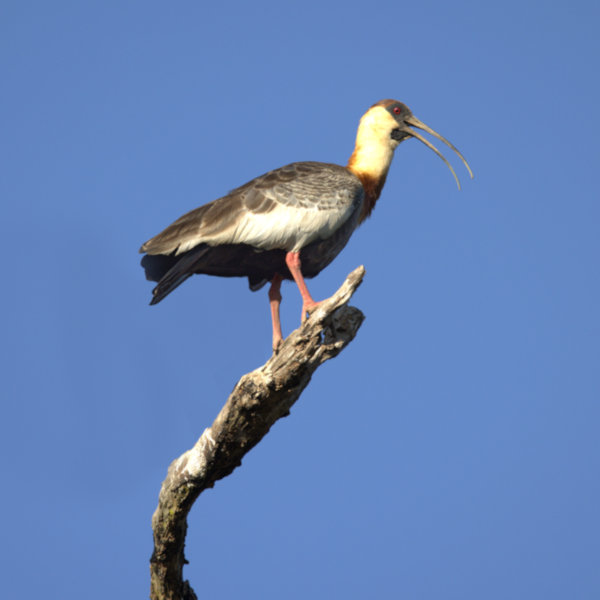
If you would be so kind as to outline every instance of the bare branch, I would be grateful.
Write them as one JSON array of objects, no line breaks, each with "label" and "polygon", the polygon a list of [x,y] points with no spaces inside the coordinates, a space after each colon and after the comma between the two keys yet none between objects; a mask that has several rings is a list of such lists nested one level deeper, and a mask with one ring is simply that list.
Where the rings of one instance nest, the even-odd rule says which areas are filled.
[{"label": "bare branch", "polygon": [[184,548],[188,514],[195,500],[202,491],[213,486],[216,481],[230,474],[241,462],[243,456],[262,439],[277,420],[289,414],[290,409],[309,382],[314,371],[325,361],[336,356],[354,337],[365,316],[357,309],[346,305],[361,282],[365,271],[362,266],[353,271],[334,295],[320,304],[306,321],[285,340],[278,352],[262,367],[243,376],[235,387],[213,424],[203,432],[196,444],[171,464],[159,495],[159,503],[152,520],[154,536],[154,552],[151,559],[151,600],[195,600],[197,597],[187,581],[183,582]]}]

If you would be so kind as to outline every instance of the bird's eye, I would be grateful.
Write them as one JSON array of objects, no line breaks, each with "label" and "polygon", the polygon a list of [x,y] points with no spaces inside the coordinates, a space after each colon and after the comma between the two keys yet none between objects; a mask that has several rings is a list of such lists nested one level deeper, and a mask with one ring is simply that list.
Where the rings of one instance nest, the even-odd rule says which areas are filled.
[{"label": "bird's eye", "polygon": [[401,107],[397,106],[396,105],[393,109],[393,112],[396,114],[401,114],[402,110]]}]

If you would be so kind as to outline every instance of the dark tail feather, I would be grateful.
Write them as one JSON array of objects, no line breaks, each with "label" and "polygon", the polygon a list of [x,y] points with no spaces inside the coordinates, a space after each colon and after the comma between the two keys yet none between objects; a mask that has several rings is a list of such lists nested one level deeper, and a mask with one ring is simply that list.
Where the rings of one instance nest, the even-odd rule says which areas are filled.
[{"label": "dark tail feather", "polygon": [[279,250],[263,252],[244,244],[225,244],[211,247],[206,244],[201,244],[179,255],[146,254],[142,259],[141,264],[144,269],[148,280],[159,282],[153,291],[152,305],[158,303],[171,292],[193,274],[204,274],[225,277],[247,277],[251,291],[260,289],[278,273],[285,277],[291,278],[285,264],[285,251]]},{"label": "dark tail feather", "polygon": [[178,256],[152,255],[146,255],[142,258],[141,265],[145,270],[146,278],[151,281],[157,281],[158,285],[152,291],[153,297],[149,305],[157,304],[181,284],[194,273],[194,268],[197,262],[209,249],[203,246]]},{"label": "dark tail feather", "polygon": [[179,256],[165,255],[145,255],[141,261],[141,265],[144,269],[146,278],[149,281],[159,282],[170,269],[178,262],[181,257]]},{"label": "dark tail feather", "polygon": [[177,277],[174,275],[168,276],[161,280],[158,284],[152,291],[153,297],[149,305],[154,305],[158,303],[174,290],[193,274],[191,273],[185,273]]}]

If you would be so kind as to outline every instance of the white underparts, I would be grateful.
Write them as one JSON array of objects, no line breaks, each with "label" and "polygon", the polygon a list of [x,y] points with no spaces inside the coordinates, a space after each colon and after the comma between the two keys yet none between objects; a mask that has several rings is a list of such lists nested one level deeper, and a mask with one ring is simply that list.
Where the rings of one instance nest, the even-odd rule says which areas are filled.
[{"label": "white underparts", "polygon": [[178,247],[177,254],[181,254],[201,243],[212,245],[229,244],[245,244],[266,250],[279,249],[296,252],[315,240],[328,238],[350,217],[354,209],[353,204],[345,203],[323,211],[313,207],[302,207],[278,204],[270,211],[256,214],[251,212],[246,213],[243,218],[225,229],[208,236],[202,235],[201,227],[197,236],[188,238]]}]

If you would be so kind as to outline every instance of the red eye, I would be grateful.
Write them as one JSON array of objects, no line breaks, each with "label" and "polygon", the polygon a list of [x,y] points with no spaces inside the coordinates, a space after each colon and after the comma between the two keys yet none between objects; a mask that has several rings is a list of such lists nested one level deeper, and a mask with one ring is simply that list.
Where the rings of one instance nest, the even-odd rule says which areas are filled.
[{"label": "red eye", "polygon": [[402,110],[401,107],[397,106],[396,105],[393,109],[393,112],[396,114],[401,114]]}]

